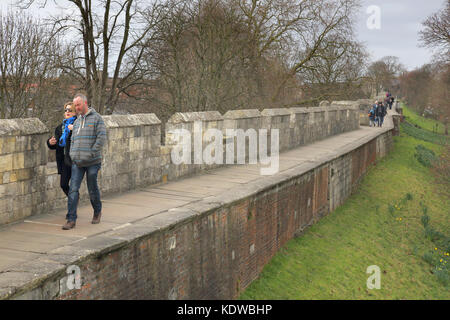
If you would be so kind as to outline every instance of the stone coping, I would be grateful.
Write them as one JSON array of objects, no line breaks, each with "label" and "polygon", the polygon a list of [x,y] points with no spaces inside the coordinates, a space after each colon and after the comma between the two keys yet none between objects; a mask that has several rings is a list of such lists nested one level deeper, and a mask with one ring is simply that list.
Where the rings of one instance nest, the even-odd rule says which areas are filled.
[{"label": "stone coping", "polygon": [[336,107],[346,109],[355,110],[353,109],[358,109],[358,103],[357,103],[354,101],[333,101],[330,105],[330,107]]},{"label": "stone coping", "polygon": [[39,119],[35,118],[27,118],[23,119],[0,119],[0,136],[28,135],[41,134],[48,133],[49,131],[45,125]]},{"label": "stone coping", "polygon": [[174,114],[169,118],[167,123],[182,123],[186,122],[203,121],[212,121],[223,120],[223,116],[217,111],[206,111],[202,112],[184,112],[186,113],[177,112]]},{"label": "stone coping", "polygon": [[295,114],[302,113],[321,112],[328,111],[349,110],[352,110],[357,109],[352,105],[330,105],[328,106],[304,108],[306,107],[292,107],[288,109],[291,113]]},{"label": "stone coping", "polygon": [[264,109],[261,113],[262,116],[279,116],[290,115],[291,113],[288,108],[271,108],[267,109]]},{"label": "stone coping", "polygon": [[158,118],[155,113],[142,113],[144,114],[121,115],[108,115],[102,116],[103,119],[107,128],[128,127],[132,127],[144,125],[150,125],[159,124],[162,122]]},{"label": "stone coping", "polygon": [[[177,112],[170,117],[167,123],[175,124],[176,123],[182,123],[198,121],[217,121],[227,119],[240,119],[260,117],[289,115],[293,113],[302,113],[319,112],[335,110],[344,110],[358,108],[358,104],[354,101],[338,101],[332,102],[327,106],[323,106],[328,102],[322,101],[319,107],[313,107],[307,108],[303,107],[281,108],[273,108],[265,109],[261,112],[257,109],[247,109],[229,110],[223,116],[217,111],[191,112],[184,112],[186,113]],[[38,118],[26,118],[24,119],[0,119],[0,136],[28,135],[49,133],[48,129]],[[162,123],[154,113],[140,113],[142,114],[122,115],[108,115],[102,116],[107,128],[130,127],[145,125],[156,125]]]},{"label": "stone coping", "polygon": [[261,112],[257,109],[239,109],[235,110],[231,110],[227,111],[224,115],[224,119],[239,119],[254,118],[261,117]]}]

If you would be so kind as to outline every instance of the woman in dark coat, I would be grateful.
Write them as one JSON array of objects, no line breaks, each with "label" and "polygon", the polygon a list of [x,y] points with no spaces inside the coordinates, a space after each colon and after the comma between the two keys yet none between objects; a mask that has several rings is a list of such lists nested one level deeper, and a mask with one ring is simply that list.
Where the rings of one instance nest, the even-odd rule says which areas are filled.
[{"label": "woman in dark coat", "polygon": [[71,167],[72,163],[69,155],[71,138],[72,133],[73,123],[76,119],[76,115],[75,108],[71,102],[69,102],[64,105],[64,118],[63,123],[55,128],[55,132],[54,136],[47,140],[47,145],[49,149],[56,150],[56,159],[58,171],[58,174],[60,174],[60,186],[66,195],[67,197],[69,190],[69,183],[71,176]]},{"label": "woman in dark coat", "polygon": [[378,102],[378,106],[376,111],[376,115],[378,119],[378,127],[382,127],[383,121],[384,123],[384,118],[386,114],[386,108],[388,107],[381,102]]}]

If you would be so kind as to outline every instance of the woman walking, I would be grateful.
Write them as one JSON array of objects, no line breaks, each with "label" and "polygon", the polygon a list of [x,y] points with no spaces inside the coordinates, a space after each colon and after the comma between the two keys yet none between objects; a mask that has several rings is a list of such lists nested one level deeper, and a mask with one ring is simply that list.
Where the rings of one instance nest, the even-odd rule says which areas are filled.
[{"label": "woman walking", "polygon": [[75,108],[71,102],[69,102],[64,105],[64,119],[62,125],[58,125],[55,129],[54,136],[47,140],[47,145],[49,149],[56,150],[56,158],[58,173],[60,176],[60,186],[67,197],[69,190],[69,183],[71,176],[71,167],[72,163],[69,155],[73,123],[76,118]]}]

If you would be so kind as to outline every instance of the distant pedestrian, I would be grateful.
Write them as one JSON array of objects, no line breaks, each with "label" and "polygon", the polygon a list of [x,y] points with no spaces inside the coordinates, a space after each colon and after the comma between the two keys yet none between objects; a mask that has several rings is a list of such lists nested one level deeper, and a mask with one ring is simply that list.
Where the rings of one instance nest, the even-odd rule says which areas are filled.
[{"label": "distant pedestrian", "polygon": [[373,126],[374,128],[376,123],[375,121],[376,115],[376,111],[377,101],[375,101],[375,103],[369,111],[368,115],[369,117],[369,126],[371,127]]},{"label": "distant pedestrian", "polygon": [[73,132],[71,142],[70,156],[72,160],[72,178],[70,184],[68,199],[68,204],[67,223],[61,228],[68,230],[75,227],[77,216],[77,208],[79,197],[79,189],[85,173],[87,177],[87,185],[91,203],[94,210],[92,224],[100,223],[100,219],[102,214],[102,205],[100,197],[100,193],[97,181],[98,172],[101,168],[102,156],[102,148],[106,140],[106,128],[102,117],[92,108],[88,106],[87,99],[84,95],[77,94],[73,101],[78,117],[73,126]]},{"label": "distant pedestrian", "polygon": [[379,102],[376,111],[376,116],[378,120],[378,127],[382,127],[383,121],[384,123],[384,118],[386,114],[386,107],[383,103]]},{"label": "distant pedestrian", "polygon": [[391,99],[389,95],[388,97],[387,97],[384,99],[384,103],[383,103],[386,109],[389,107]]}]

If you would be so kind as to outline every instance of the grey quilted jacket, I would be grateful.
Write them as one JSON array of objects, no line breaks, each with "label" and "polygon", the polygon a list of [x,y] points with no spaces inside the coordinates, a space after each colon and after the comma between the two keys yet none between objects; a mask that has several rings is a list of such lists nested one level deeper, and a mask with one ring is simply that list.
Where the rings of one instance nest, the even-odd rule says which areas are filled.
[{"label": "grey quilted jacket", "polygon": [[83,116],[79,115],[77,119],[75,120],[72,132],[70,152],[70,157],[73,163],[74,163],[79,167],[87,167],[96,164],[101,163],[102,159],[102,148],[106,140],[106,128],[103,120],[100,114],[97,113],[93,108],[89,108],[87,113]]}]

